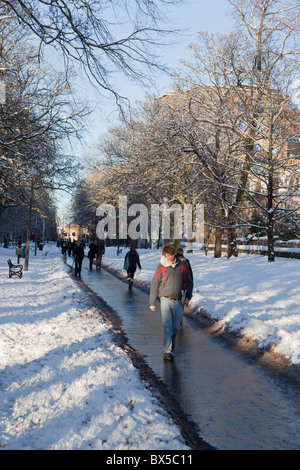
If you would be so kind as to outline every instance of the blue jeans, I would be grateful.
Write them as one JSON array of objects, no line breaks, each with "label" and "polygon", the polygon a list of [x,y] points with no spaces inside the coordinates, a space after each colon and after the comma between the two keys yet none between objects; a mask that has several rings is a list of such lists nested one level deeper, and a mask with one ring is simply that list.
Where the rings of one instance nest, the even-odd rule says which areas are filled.
[{"label": "blue jeans", "polygon": [[181,301],[176,301],[165,297],[161,297],[160,302],[160,307],[161,311],[163,328],[164,348],[164,352],[171,353],[172,349],[172,344],[178,332],[180,331],[183,314],[184,307]]}]

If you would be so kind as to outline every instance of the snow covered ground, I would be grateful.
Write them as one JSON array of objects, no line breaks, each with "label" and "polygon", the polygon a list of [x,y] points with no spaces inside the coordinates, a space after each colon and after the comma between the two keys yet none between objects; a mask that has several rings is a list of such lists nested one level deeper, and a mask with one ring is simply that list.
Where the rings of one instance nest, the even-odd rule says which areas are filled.
[{"label": "snow covered ground", "polygon": [[[8,257],[16,264],[15,249],[0,249],[0,447],[7,449],[45,449],[188,450],[178,428],[166,414],[156,399],[140,380],[137,372],[123,350],[114,344],[109,330],[97,311],[89,306],[86,295],[76,284],[55,245],[47,244],[42,252],[31,253],[28,272],[21,279],[8,277]],[[276,351],[287,356],[295,364],[300,364],[300,260],[279,258],[272,264],[263,256],[242,254],[236,259],[216,258],[199,250],[188,256],[193,268],[195,286],[192,304],[195,308],[204,309],[212,318],[222,320],[227,327],[258,339],[262,346],[277,343]],[[149,284],[161,255],[160,251],[139,249],[143,269],[135,275],[142,283]],[[126,249],[118,256],[115,248],[107,248],[103,261],[118,271],[122,271]]]},{"label": "snow covered ground", "polygon": [[178,428],[165,413],[158,401],[139,379],[138,373],[122,349],[115,345],[108,329],[96,310],[88,307],[87,298],[71,277],[58,249],[48,244],[36,257],[31,252],[28,270],[21,279],[16,277],[8,278],[8,257],[16,265],[17,259],[14,249],[0,249],[0,447],[7,450],[47,449],[52,450],[57,449],[144,450],[151,449],[188,450]]},{"label": "snow covered ground", "polygon": [[[211,318],[222,321],[228,329],[238,331],[250,337],[257,339],[262,347],[275,345],[275,351],[289,358],[292,363],[300,364],[300,259],[276,258],[275,262],[269,263],[266,256],[260,255],[239,254],[238,258],[227,259],[225,255],[219,259],[214,259],[213,252],[209,252],[207,257],[202,250],[196,250],[191,254],[186,254],[192,266],[194,277],[194,294],[190,305],[195,308],[204,309]],[[138,249],[143,270],[137,271],[136,279],[146,284],[151,283],[152,277],[161,255],[161,251]],[[117,270],[122,271],[126,249],[117,257],[116,248],[108,248],[103,259],[105,263]]]}]

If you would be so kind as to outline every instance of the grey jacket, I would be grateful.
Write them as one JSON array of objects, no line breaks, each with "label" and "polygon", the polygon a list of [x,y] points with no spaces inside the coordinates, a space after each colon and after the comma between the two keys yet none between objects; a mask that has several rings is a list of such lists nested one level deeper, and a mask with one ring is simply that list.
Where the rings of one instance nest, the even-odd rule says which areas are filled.
[{"label": "grey jacket", "polygon": [[161,261],[157,267],[151,284],[150,295],[150,306],[156,305],[155,304],[157,297],[169,297],[173,299],[180,300],[181,298],[181,291],[186,289],[186,298],[191,300],[193,287],[193,283],[187,268],[187,266],[176,257],[174,265],[170,265],[162,255]]}]

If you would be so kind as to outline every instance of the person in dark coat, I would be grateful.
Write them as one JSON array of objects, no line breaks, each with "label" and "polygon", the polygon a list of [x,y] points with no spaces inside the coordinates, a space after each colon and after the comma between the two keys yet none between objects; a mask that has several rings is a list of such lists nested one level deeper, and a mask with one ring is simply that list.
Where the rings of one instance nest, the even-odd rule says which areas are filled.
[{"label": "person in dark coat", "polygon": [[71,257],[72,251],[72,243],[70,238],[69,237],[67,249],[68,251],[68,256]]},{"label": "person in dark coat", "polygon": [[94,242],[91,242],[89,246],[88,256],[89,260],[89,268],[92,269],[93,263],[94,257],[95,259],[96,251],[96,246]]},{"label": "person in dark coat", "polygon": [[100,269],[101,268],[102,258],[105,252],[105,249],[104,240],[98,238],[97,240],[96,251],[96,269]]},{"label": "person in dark coat", "polygon": [[77,274],[80,278],[81,276],[81,274],[82,262],[84,258],[84,248],[83,244],[79,241],[77,241],[74,251],[75,257],[75,275],[77,278]]},{"label": "person in dark coat", "polygon": [[180,246],[176,248],[176,254],[179,259],[187,268],[192,281],[193,284],[193,274],[190,262],[184,255],[184,252],[182,247]]},{"label": "person in dark coat", "polygon": [[137,267],[137,265],[141,271],[141,266],[139,256],[136,250],[136,248],[132,247],[131,247],[129,251],[127,253],[124,260],[124,269],[127,271],[129,288],[131,290],[134,278],[134,277]]},{"label": "person in dark coat", "polygon": [[65,239],[63,239],[61,246],[62,254],[65,255],[66,253],[67,247],[67,243]]}]

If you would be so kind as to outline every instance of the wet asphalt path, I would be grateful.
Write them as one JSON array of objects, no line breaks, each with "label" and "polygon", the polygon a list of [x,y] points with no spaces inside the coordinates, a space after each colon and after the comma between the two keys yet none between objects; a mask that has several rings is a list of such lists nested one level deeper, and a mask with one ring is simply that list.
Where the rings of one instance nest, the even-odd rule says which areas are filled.
[{"label": "wet asphalt path", "polygon": [[173,363],[162,361],[162,331],[159,305],[155,313],[149,310],[149,295],[134,286],[131,292],[125,283],[103,269],[97,271],[88,269],[88,260],[85,258],[81,275],[82,281],[118,313],[131,346],[139,351],[153,371],[164,381],[185,412],[197,425],[202,439],[219,450],[293,450],[300,449],[300,403],[299,392],[295,387],[268,375],[264,370],[244,359],[204,333],[185,317],[183,323],[183,327],[177,338]]}]

